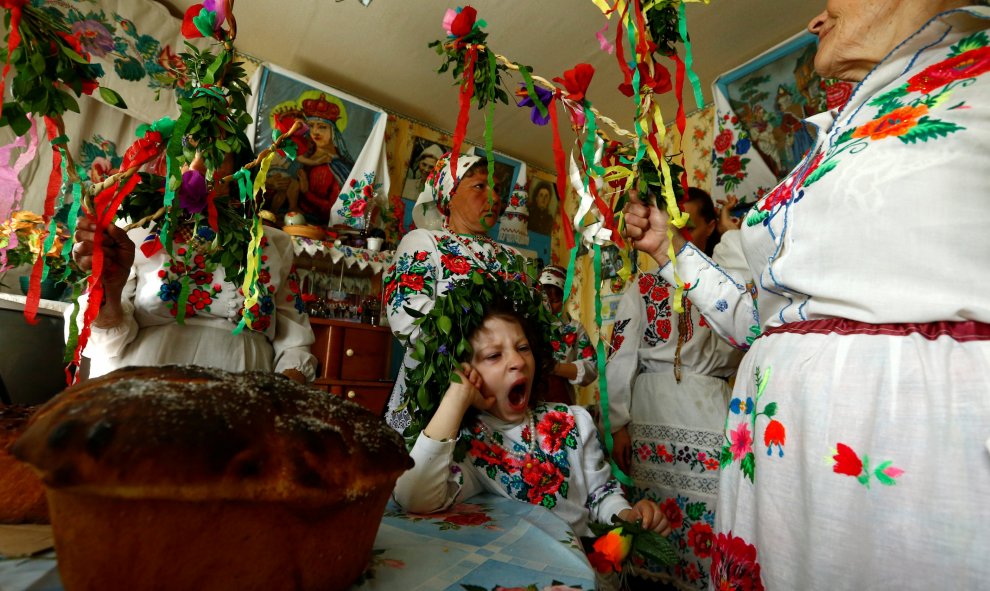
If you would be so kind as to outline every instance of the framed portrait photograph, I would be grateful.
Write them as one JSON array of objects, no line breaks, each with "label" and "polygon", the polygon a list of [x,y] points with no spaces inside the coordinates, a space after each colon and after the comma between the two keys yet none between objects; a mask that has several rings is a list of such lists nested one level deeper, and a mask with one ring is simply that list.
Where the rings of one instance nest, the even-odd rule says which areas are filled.
[{"label": "framed portrait photograph", "polygon": [[555,178],[550,175],[535,170],[530,172],[528,187],[529,223],[530,231],[548,235],[552,234],[553,227],[558,214],[558,198]]},{"label": "framed portrait photograph", "polygon": [[411,149],[408,168],[404,176],[401,195],[403,199],[415,202],[425,186],[427,178],[439,159],[446,153],[450,151],[450,146],[439,142],[430,137],[414,136],[411,139]]}]

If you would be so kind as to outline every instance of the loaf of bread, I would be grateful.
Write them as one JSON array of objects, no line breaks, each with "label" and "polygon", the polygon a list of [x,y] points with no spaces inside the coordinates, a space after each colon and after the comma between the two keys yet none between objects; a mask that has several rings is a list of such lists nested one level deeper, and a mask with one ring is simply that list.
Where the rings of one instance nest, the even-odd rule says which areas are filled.
[{"label": "loaf of bread", "polygon": [[20,524],[27,523],[44,524],[49,522],[45,493],[40,478],[30,467],[14,458],[9,450],[15,440],[20,436],[36,407],[13,405],[0,405],[0,524]]},{"label": "loaf of bread", "polygon": [[377,416],[355,404],[266,372],[235,374],[201,367],[126,368],[70,388],[39,409],[12,452],[39,470],[48,493],[60,572],[66,590],[166,589],[267,590],[290,589],[346,589],[366,568],[385,505],[398,476],[412,465],[401,438]]}]

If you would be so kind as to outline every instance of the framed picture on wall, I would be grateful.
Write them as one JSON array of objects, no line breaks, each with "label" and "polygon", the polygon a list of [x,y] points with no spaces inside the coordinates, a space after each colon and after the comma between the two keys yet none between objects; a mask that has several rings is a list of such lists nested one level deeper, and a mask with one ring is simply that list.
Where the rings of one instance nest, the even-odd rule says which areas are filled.
[{"label": "framed picture on wall", "polygon": [[555,177],[540,171],[532,170],[529,174],[528,192],[529,218],[529,227],[531,231],[551,236],[555,220],[558,215],[558,200]]},{"label": "framed picture on wall", "polygon": [[[490,178],[489,182],[495,192],[500,198],[503,209],[508,202],[521,167],[522,162],[496,153],[493,154],[494,160],[494,178]],[[485,158],[486,154],[484,148],[476,147],[474,151],[475,155]]]},{"label": "framed picture on wall", "polygon": [[446,153],[450,151],[450,146],[430,138],[419,136],[412,136],[409,164],[403,179],[402,198],[415,202],[425,186],[427,178],[439,159]]},{"label": "framed picture on wall", "polygon": [[728,100],[734,114],[748,134],[754,148],[761,156],[776,178],[780,178],[794,167],[813,144],[813,140],[801,120],[826,109],[826,100],[820,76],[814,71],[814,59],[818,39],[812,34],[802,34],[774,49],[720,77],[716,82],[718,88]]}]

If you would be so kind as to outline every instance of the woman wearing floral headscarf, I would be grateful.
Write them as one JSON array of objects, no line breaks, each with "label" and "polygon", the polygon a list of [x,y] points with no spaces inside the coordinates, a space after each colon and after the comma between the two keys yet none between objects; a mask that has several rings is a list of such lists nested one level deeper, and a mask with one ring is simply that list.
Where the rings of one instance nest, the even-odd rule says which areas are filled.
[{"label": "woman wearing floral headscarf", "polygon": [[[403,409],[406,371],[417,363],[410,357],[420,333],[413,323],[416,318],[406,309],[425,314],[432,309],[438,297],[445,292],[453,281],[466,278],[476,269],[495,275],[525,279],[523,266],[514,252],[492,240],[485,234],[497,221],[500,210],[499,196],[490,189],[486,162],[477,156],[460,156],[453,171],[449,152],[438,161],[415,207],[414,217],[419,227],[402,238],[385,277],[384,299],[389,323],[396,337],[408,348],[386,412],[386,421],[400,433],[409,425],[409,416]],[[438,212],[441,220],[430,230],[429,215]]]}]

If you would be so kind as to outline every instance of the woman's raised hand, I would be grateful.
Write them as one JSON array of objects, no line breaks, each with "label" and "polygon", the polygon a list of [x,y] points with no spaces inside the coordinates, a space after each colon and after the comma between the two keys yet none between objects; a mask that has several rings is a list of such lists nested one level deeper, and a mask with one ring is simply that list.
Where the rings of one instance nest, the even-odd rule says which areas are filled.
[{"label": "woman's raised hand", "polygon": [[625,237],[629,239],[632,246],[654,258],[661,267],[669,261],[667,253],[670,242],[667,235],[668,214],[655,206],[642,203],[639,199],[638,191],[632,190],[628,193],[629,198],[623,210],[625,225],[623,233]]},{"label": "woman's raised hand", "polygon": [[[127,280],[135,257],[135,246],[124,230],[111,224],[105,231],[102,243],[102,248],[104,256],[103,283],[108,298],[116,296],[118,299]],[[87,218],[80,218],[74,234],[74,244],[72,250],[72,257],[81,270],[88,273],[92,268],[92,263],[97,225]]]}]

